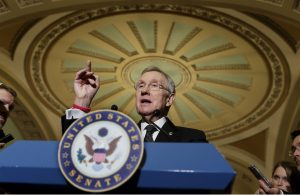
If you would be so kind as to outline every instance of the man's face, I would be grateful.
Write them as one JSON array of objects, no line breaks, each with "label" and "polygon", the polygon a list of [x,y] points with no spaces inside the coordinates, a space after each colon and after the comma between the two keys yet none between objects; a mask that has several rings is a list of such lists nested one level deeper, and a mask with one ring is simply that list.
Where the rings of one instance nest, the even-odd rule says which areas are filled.
[{"label": "man's face", "polygon": [[291,149],[292,147],[292,155],[297,167],[298,171],[300,171],[300,135],[298,135],[293,141],[292,145]]},{"label": "man's face", "polygon": [[166,89],[167,83],[167,79],[161,73],[154,71],[150,71],[152,72],[147,72],[142,75],[138,81],[136,92],[136,107],[137,111],[142,117],[146,119],[150,119],[153,114],[153,112],[157,109],[166,114],[167,107],[169,107],[172,105],[174,98],[174,94],[170,95],[170,94]]},{"label": "man's face", "polygon": [[1,129],[4,125],[6,121],[10,111],[13,109],[14,102],[14,98],[9,92],[4,89],[0,89],[0,127]]}]

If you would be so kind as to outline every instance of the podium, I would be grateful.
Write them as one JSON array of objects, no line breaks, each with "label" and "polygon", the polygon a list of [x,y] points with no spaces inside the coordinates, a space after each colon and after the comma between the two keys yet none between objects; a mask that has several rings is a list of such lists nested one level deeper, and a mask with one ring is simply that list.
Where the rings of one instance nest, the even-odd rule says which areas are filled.
[{"label": "podium", "polygon": [[[212,144],[206,143],[145,143],[145,150],[143,159],[139,169],[130,180],[123,185],[116,189],[106,193],[191,193],[230,193],[232,184],[235,176],[235,172],[228,163]],[[14,193],[85,193],[68,184],[60,170],[57,160],[59,141],[22,141],[20,140],[0,151],[0,186],[9,192]]]}]

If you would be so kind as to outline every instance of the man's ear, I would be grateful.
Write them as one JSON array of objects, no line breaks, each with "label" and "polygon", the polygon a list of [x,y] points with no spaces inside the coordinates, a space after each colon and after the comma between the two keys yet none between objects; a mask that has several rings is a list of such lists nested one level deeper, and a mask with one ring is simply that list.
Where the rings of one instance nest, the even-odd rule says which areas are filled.
[{"label": "man's ear", "polygon": [[173,92],[167,99],[166,106],[169,107],[172,105],[175,99],[175,95]]}]

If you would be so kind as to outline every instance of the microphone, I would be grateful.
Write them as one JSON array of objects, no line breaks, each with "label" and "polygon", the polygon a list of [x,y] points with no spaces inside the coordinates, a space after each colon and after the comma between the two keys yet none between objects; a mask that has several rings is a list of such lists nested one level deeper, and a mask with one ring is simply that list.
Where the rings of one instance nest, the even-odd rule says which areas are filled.
[{"label": "microphone", "polygon": [[111,106],[111,110],[113,110],[117,111],[118,110],[118,106],[114,104]]}]

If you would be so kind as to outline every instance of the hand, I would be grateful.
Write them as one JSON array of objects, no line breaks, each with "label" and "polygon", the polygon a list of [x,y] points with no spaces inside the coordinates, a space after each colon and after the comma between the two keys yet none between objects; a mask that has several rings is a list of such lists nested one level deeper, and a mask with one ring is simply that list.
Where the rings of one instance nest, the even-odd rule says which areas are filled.
[{"label": "hand", "polygon": [[84,107],[89,107],[92,101],[100,86],[99,77],[93,74],[95,73],[91,71],[91,62],[92,61],[88,60],[85,67],[81,70],[77,72],[75,77],[74,84],[74,89],[76,97],[75,96],[74,104]]},{"label": "hand", "polygon": [[270,188],[265,184],[266,183],[262,180],[257,181],[259,182],[259,187],[260,187],[256,193],[257,194],[281,194],[281,192],[279,188]]}]

